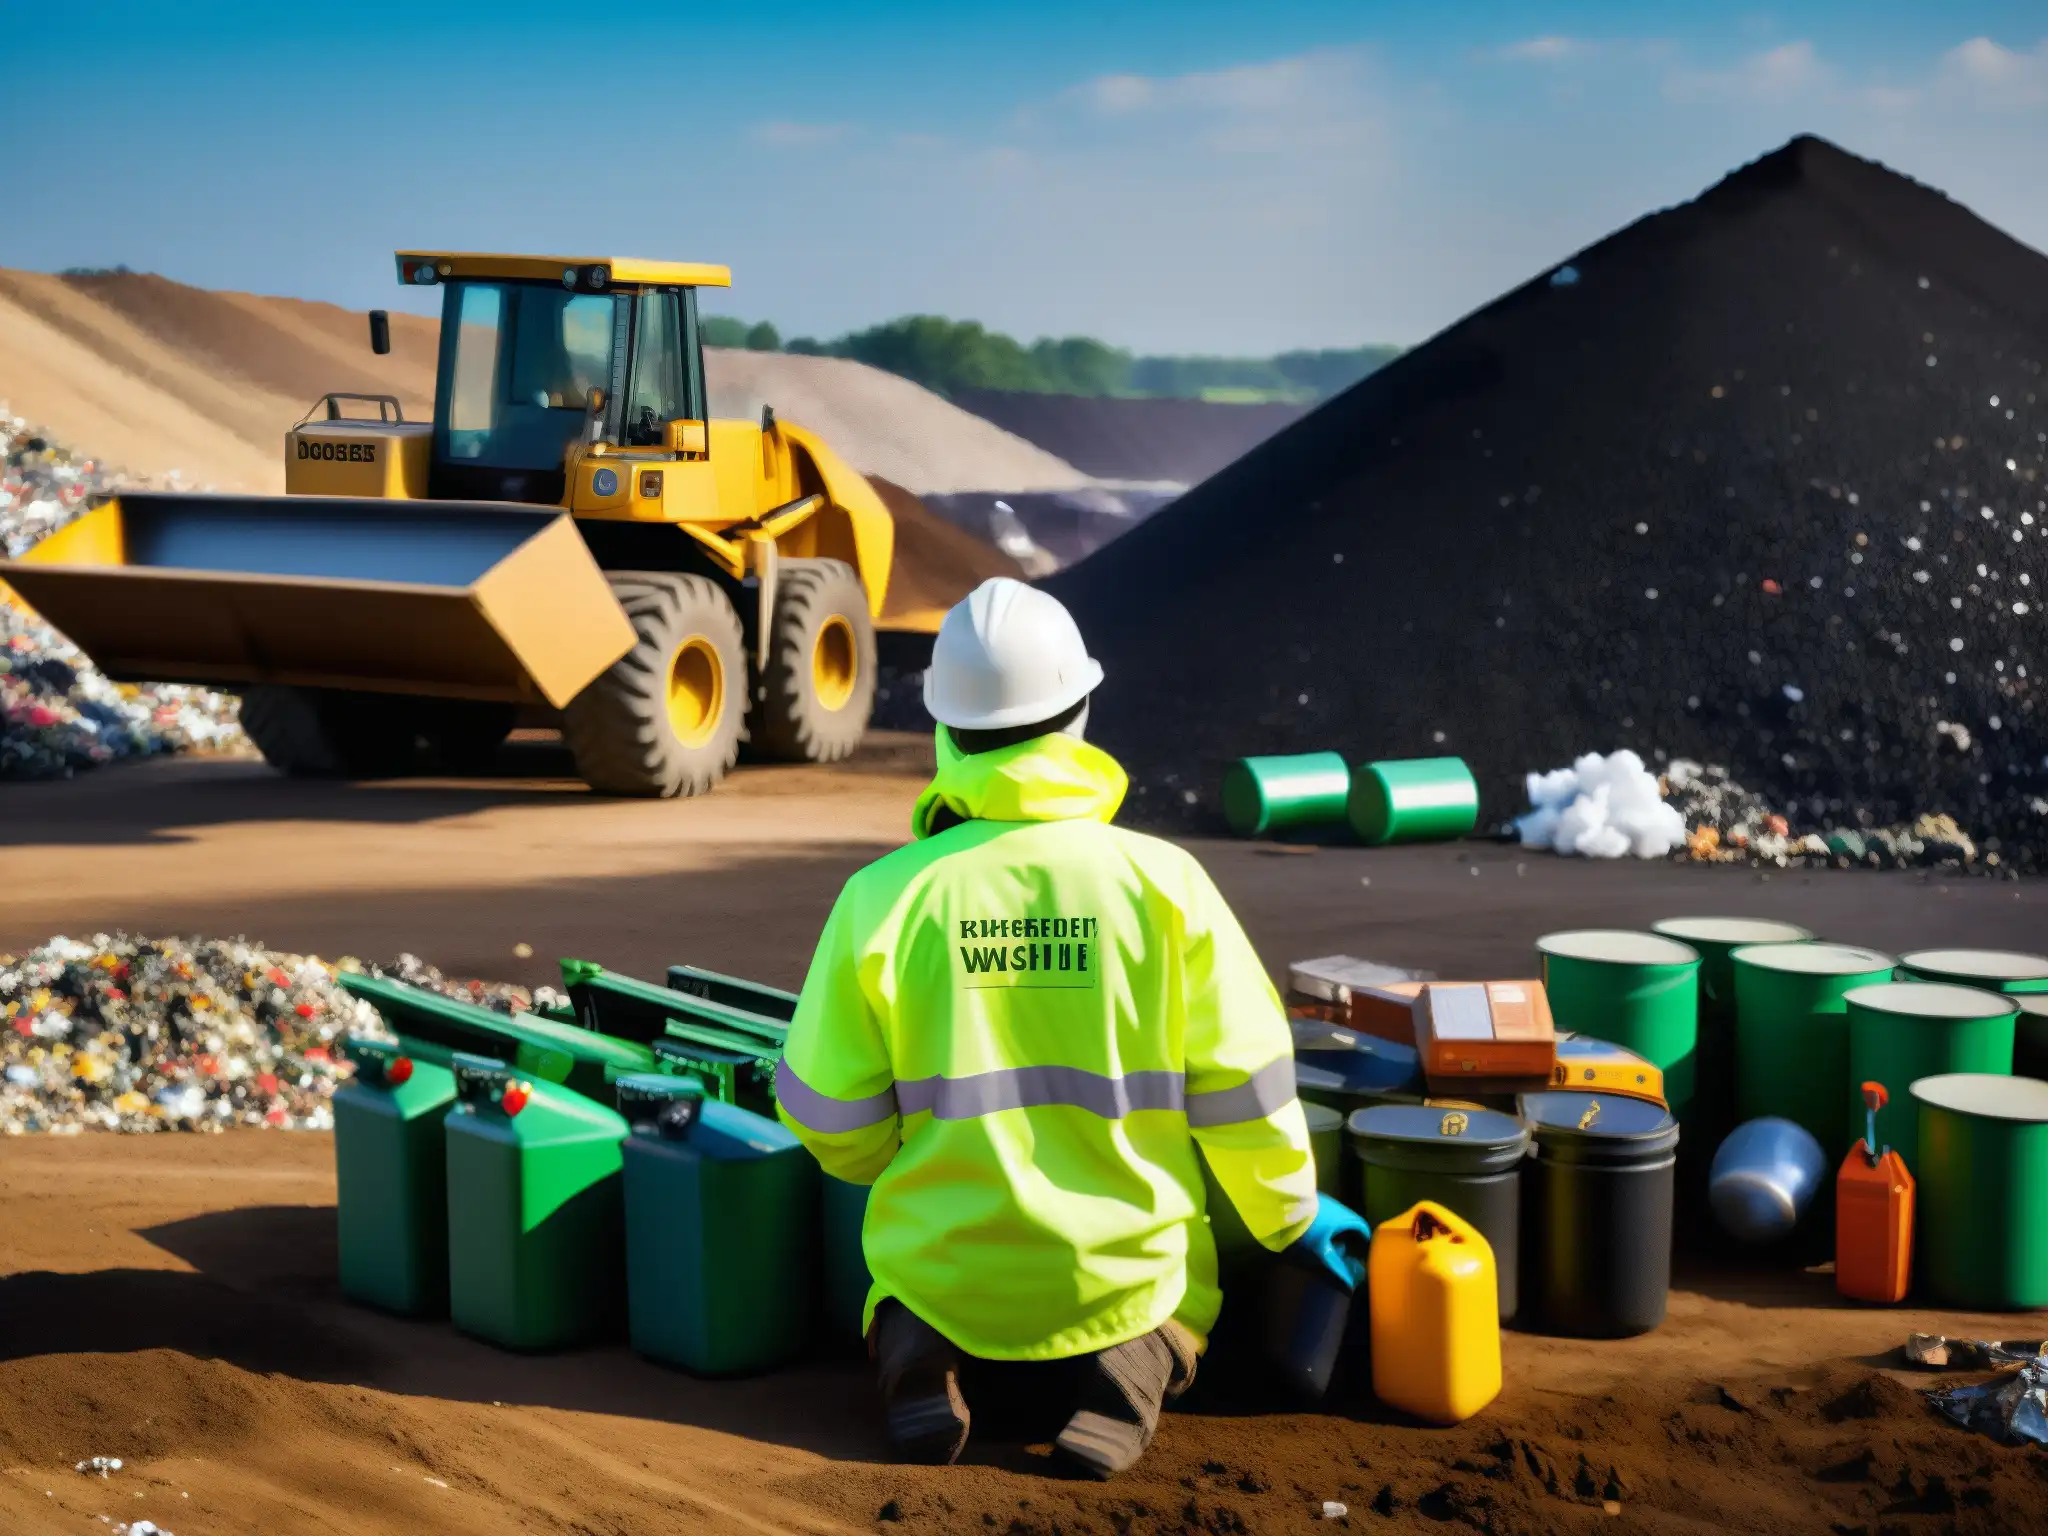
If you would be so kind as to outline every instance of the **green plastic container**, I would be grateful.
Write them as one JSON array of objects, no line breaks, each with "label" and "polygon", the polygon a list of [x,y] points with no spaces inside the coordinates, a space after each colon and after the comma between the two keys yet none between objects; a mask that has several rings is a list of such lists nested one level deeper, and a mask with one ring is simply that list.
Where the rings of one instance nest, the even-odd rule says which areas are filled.
[{"label": "green plastic container", "polygon": [[1922,1078],[1961,1073],[2010,1075],[2013,1067],[2016,1005],[2004,996],[1972,988],[1921,982],[1887,982],[1853,990],[1844,996],[1850,1032],[1850,1063],[1846,1083],[1847,1133],[1851,1143],[1865,1134],[1868,1121],[1860,1084],[1872,1080],[1887,1088],[1888,1104],[1876,1114],[1879,1143],[1900,1152],[1910,1172],[1919,1170],[1918,1117],[1908,1088]]},{"label": "green plastic container", "polygon": [[735,1375],[772,1369],[797,1355],[811,1338],[819,1240],[818,1168],[796,1137],[775,1121],[705,1098],[698,1084],[667,1076],[629,1076],[618,1081],[619,1107],[633,1128],[623,1147],[628,1324],[631,1346],[641,1355],[705,1375]]},{"label": "green plastic container", "polygon": [[1919,1080],[1909,1090],[1917,1103],[1921,1167],[1915,1170],[1918,1247],[1916,1266],[1938,1304],[1978,1310],[2020,1310],[2048,1307],[2048,1082],[2000,1075],[1949,1074]]},{"label": "green plastic container", "polygon": [[743,1010],[785,1023],[793,1019],[799,994],[690,965],[675,965],[668,968],[667,983],[671,990]]},{"label": "green plastic container", "polygon": [[345,973],[339,978],[346,991],[373,1004],[390,1028],[405,1041],[413,1058],[448,1065],[456,1053],[469,1052],[504,1061],[536,1080],[563,1085],[606,1104],[612,1096],[611,1083],[621,1074],[652,1071],[654,1059],[646,1047],[536,1014],[510,1016],[403,983],[356,973]]},{"label": "green plastic container", "polygon": [[2039,1079],[2048,1079],[2048,994],[2015,995],[2014,1000],[2020,1010],[2015,1020],[2014,1071],[2016,1075]]},{"label": "green plastic container", "polygon": [[783,1020],[706,997],[611,972],[596,963],[566,958],[560,962],[563,979],[584,1028],[645,1046],[671,1032],[670,1024],[682,1021],[731,1032],[779,1052],[788,1032]]},{"label": "green plastic container", "polygon": [[1899,957],[1899,979],[1947,983],[2009,994],[2048,994],[2048,957],[2016,952],[1962,949],[1914,951]]},{"label": "green plastic container", "polygon": [[866,1302],[874,1281],[864,1256],[863,1228],[871,1188],[821,1174],[823,1313],[828,1338],[855,1344],[862,1339]]},{"label": "green plastic container", "polygon": [[353,1300],[407,1316],[445,1316],[448,1304],[447,1196],[443,1123],[456,1098],[453,1074],[444,1067],[409,1057],[398,1043],[352,1036],[343,1046],[355,1066],[355,1076],[333,1094],[340,1290]]},{"label": "green plastic container", "polygon": [[1695,1079],[1685,1138],[1680,1147],[1681,1168],[1685,1170],[1707,1158],[1735,1123],[1735,1007],[1732,956],[1734,949],[1756,944],[1811,942],[1815,936],[1802,926],[1770,919],[1703,916],[1664,919],[1652,924],[1652,932],[1687,944],[1699,954],[1699,1015],[1695,1056]]},{"label": "green plastic container", "polygon": [[1333,751],[1282,756],[1246,757],[1226,769],[1221,790],[1225,818],[1234,833],[1247,837],[1290,828],[1339,824],[1345,819],[1351,773],[1343,756]]},{"label": "green plastic container", "polygon": [[1657,934],[1618,930],[1580,930],[1547,935],[1537,941],[1546,991],[1557,1030],[1614,1043],[1648,1060],[1662,1070],[1667,1105],[1681,1122],[1687,1118],[1695,1092],[1700,956],[1691,946]]},{"label": "green plastic container", "polygon": [[1360,839],[1370,845],[1448,840],[1468,836],[1475,828],[1478,815],[1478,790],[1473,774],[1461,758],[1443,757],[1366,763],[1353,771],[1347,805],[1347,818]]},{"label": "green plastic container", "polygon": [[700,1082],[713,1098],[773,1119],[775,1112],[774,1082],[780,1054],[738,1035],[679,1020],[670,1022],[671,1034],[658,1039],[652,1047],[657,1069],[664,1074],[692,1077]]},{"label": "green plastic container", "polygon": [[614,1333],[623,1314],[622,1148],[628,1124],[614,1109],[554,1084],[522,1078],[503,1063],[459,1052],[452,1061],[458,1101],[446,1120],[450,1315],[458,1329],[506,1348],[531,1351],[570,1346]]},{"label": "green plastic container", "polygon": [[1889,981],[1896,962],[1890,955],[1853,946],[1810,943],[1746,946],[1733,952],[1737,1013],[1736,1117],[1740,1122],[1771,1115],[1794,1121],[1816,1138],[1832,1166],[1839,1163],[1852,1143],[1844,1113],[1844,1093],[1850,1068],[1849,1026],[1844,998],[1849,991]]}]

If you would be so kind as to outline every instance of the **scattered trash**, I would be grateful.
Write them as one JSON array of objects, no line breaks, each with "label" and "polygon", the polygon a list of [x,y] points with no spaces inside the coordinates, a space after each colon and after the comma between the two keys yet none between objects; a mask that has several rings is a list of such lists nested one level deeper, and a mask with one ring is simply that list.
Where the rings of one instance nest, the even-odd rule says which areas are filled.
[{"label": "scattered trash", "polygon": [[2048,1445],[2048,1357],[2036,1358],[1986,1384],[1947,1389],[1929,1389],[1925,1394],[1935,1407],[1959,1424],[2009,1444],[2028,1442]]},{"label": "scattered trash", "polygon": [[1911,822],[1882,827],[1843,826],[1824,821],[1822,830],[1797,834],[1792,818],[1738,784],[1726,768],[1679,758],[1670,764],[1664,780],[1668,806],[1676,812],[1686,830],[1681,856],[1698,862],[1768,864],[1780,867],[1972,867],[1978,863],[1978,847],[1949,814],[1926,814]]},{"label": "scattered trash", "polygon": [[347,1033],[389,1038],[376,1010],[349,995],[336,980],[343,971],[369,971],[507,1014],[567,1006],[568,998],[553,989],[453,980],[411,954],[378,967],[273,951],[240,939],[151,939],[116,933],[81,939],[59,936],[21,956],[0,956],[0,1135],[32,1132],[218,1130],[234,1125],[329,1130],[333,1089],[351,1073],[336,1044]]},{"label": "scattered trash", "polygon": [[2015,1370],[2048,1354],[2048,1341],[1982,1341],[1916,1333],[1910,1335],[1902,1349],[1908,1364],[1924,1368],[1940,1370]]},{"label": "scattered trash", "polygon": [[1660,785],[1635,752],[1624,750],[1605,756],[1593,752],[1579,757],[1570,768],[1526,775],[1527,794],[1534,809],[1515,821],[1523,846],[1552,849],[1560,854],[1602,858],[1663,858],[1686,841],[1686,822],[1678,810],[1664,802]]},{"label": "scattered trash", "polygon": [[423,1480],[433,1486],[444,1489],[449,1487],[448,1483],[440,1479],[430,1476],[424,1476]]},{"label": "scattered trash", "polygon": [[75,1464],[75,1471],[88,1475],[97,1475],[103,1479],[109,1478],[110,1473],[120,1470],[123,1464],[119,1457],[94,1456]]},{"label": "scattered trash", "polygon": [[117,1536],[175,1536],[172,1532],[145,1519],[126,1524],[116,1523],[113,1528]]},{"label": "scattered trash", "polygon": [[1326,1521],[1332,1521],[1342,1519],[1348,1516],[1348,1507],[1344,1502],[1329,1500],[1325,1500],[1321,1507],[1321,1518]]}]

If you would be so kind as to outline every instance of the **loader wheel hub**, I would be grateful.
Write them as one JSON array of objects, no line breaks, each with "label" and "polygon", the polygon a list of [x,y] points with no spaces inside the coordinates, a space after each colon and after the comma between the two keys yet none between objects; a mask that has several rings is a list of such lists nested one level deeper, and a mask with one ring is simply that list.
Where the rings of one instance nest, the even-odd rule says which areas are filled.
[{"label": "loader wheel hub", "polygon": [[712,738],[724,713],[725,678],[722,664],[716,649],[705,636],[692,636],[679,646],[671,659],[667,682],[667,714],[674,734],[685,746],[701,746]]},{"label": "loader wheel hub", "polygon": [[812,659],[813,689],[822,707],[829,711],[836,711],[844,707],[853,695],[858,678],[858,652],[852,627],[843,616],[832,614],[821,625],[813,644]]}]

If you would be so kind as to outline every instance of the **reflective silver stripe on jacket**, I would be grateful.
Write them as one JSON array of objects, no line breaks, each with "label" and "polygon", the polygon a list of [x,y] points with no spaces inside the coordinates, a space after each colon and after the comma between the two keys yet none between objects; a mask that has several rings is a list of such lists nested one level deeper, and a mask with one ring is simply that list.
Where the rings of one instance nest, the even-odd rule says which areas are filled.
[{"label": "reflective silver stripe on jacket", "polygon": [[1138,1111],[1186,1112],[1191,1127],[1211,1127],[1265,1119],[1296,1097],[1293,1058],[1282,1056],[1233,1088],[1189,1094],[1183,1074],[1163,1069],[1112,1075],[1072,1067],[1042,1066],[1001,1069],[958,1077],[937,1076],[897,1082],[894,1089],[856,1101],[829,1098],[804,1084],[784,1062],[777,1080],[778,1097],[794,1119],[825,1134],[863,1129],[896,1115],[926,1112],[941,1120],[965,1120],[1018,1108],[1061,1106],[1076,1107],[1105,1119],[1119,1119]]},{"label": "reflective silver stripe on jacket", "polygon": [[1262,1068],[1244,1083],[1228,1089],[1188,1094],[1186,1106],[1190,1125],[1194,1127],[1213,1127],[1265,1119],[1296,1098],[1295,1064],[1291,1055],[1277,1058]]},{"label": "reflective silver stripe on jacket", "polygon": [[806,1084],[785,1059],[778,1067],[774,1090],[779,1104],[802,1125],[821,1134],[841,1134],[862,1130],[891,1120],[898,1115],[897,1093],[893,1086],[863,1098],[851,1100],[830,1097]]}]

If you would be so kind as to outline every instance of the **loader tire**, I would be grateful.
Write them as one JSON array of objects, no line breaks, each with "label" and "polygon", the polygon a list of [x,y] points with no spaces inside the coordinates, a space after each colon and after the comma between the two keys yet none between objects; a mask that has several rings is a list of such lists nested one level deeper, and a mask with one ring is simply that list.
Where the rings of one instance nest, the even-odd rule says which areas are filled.
[{"label": "loader tire", "polygon": [[746,655],[740,621],[725,593],[708,578],[654,573],[613,573],[610,585],[637,633],[635,647],[567,704],[563,712],[563,736],[585,781],[599,793],[640,797],[692,796],[709,791],[735,761],[745,710]]},{"label": "loader tire", "polygon": [[243,692],[240,713],[241,727],[271,767],[291,775],[314,777],[374,777],[399,775],[418,770],[422,761],[421,701],[402,696],[260,684]]},{"label": "loader tire", "polygon": [[765,666],[757,680],[750,729],[750,748],[764,759],[823,763],[844,760],[858,747],[868,723],[877,682],[876,646],[865,590],[851,565],[835,559],[790,559],[780,563]]}]

